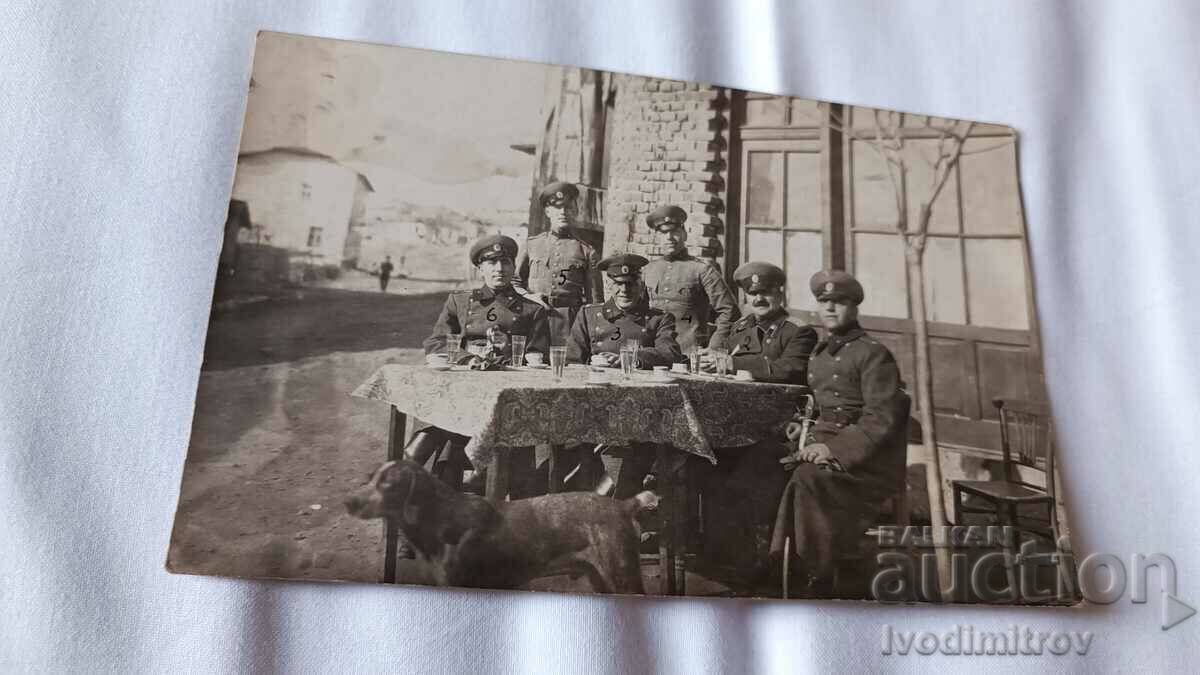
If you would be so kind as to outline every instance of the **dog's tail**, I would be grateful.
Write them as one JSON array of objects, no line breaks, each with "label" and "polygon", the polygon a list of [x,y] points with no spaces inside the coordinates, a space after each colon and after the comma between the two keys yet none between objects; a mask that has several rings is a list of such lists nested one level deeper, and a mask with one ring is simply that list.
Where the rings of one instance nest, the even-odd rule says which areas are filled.
[{"label": "dog's tail", "polygon": [[657,509],[659,505],[660,499],[658,495],[651,491],[644,491],[625,501],[626,506],[631,516],[635,515],[643,511]]}]

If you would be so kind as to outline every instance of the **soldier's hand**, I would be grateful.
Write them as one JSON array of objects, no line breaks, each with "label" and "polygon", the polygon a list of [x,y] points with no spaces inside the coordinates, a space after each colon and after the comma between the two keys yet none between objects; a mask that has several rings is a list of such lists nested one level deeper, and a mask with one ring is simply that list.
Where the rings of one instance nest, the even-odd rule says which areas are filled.
[{"label": "soldier's hand", "polygon": [[710,373],[715,371],[715,360],[712,354],[707,349],[700,352],[700,367],[703,372]]},{"label": "soldier's hand", "polygon": [[610,352],[602,352],[598,354],[603,357],[606,361],[608,367],[614,367],[620,364],[620,357],[618,354]]},{"label": "soldier's hand", "polygon": [[801,449],[800,454],[801,461],[819,464],[829,463],[833,458],[832,452],[826,444],[822,443],[813,443]]}]

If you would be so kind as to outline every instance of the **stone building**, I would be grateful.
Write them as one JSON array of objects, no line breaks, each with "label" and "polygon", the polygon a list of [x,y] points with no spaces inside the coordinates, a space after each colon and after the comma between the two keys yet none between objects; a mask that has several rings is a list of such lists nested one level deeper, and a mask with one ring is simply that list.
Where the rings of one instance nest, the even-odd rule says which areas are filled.
[{"label": "stone building", "polygon": [[[585,196],[584,225],[606,255],[626,251],[653,257],[660,251],[643,217],[659,204],[674,203],[688,211],[689,250],[716,262],[728,275],[739,264],[750,259],[774,262],[787,269],[792,315],[815,322],[807,278],[822,266],[848,269],[863,281],[868,297],[862,308],[862,325],[895,351],[907,382],[913,383],[915,343],[902,244],[895,232],[896,198],[884,164],[865,140],[874,135],[873,110],[645,77],[561,67],[547,78],[544,136],[538,144],[533,190],[553,179],[576,182]],[[1000,436],[992,398],[1046,399],[1017,171],[1015,133],[1008,127],[983,124],[975,126],[958,167],[935,204],[925,265],[939,440],[947,448],[982,460],[995,458]],[[910,213],[918,207],[928,170],[920,159],[938,143],[921,116],[905,115],[902,127],[909,174],[904,181]],[[543,230],[542,213],[531,207],[530,233]]]},{"label": "stone building", "polygon": [[375,190],[366,176],[324,154],[301,148],[279,148],[239,154],[232,198],[247,203],[251,216],[251,241],[287,250],[294,261],[316,266],[340,267],[345,259],[357,257],[357,251],[347,251],[347,239],[352,227],[361,224],[365,208],[365,195]]}]

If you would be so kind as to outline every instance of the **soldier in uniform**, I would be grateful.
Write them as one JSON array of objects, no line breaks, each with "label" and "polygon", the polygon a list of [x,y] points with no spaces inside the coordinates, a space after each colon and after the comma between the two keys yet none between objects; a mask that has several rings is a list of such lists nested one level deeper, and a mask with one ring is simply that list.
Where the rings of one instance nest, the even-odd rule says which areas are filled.
[{"label": "soldier in uniform", "polygon": [[[705,525],[708,559],[729,561],[744,579],[766,571],[774,521],[787,476],[779,471],[778,459],[788,453],[782,427],[771,437],[751,447],[716,448],[716,467],[693,461],[693,468],[702,485]],[[786,274],[777,266],[763,262],[748,262],[735,269],[733,278],[746,294],[745,316],[734,323],[728,341],[734,369],[750,371],[758,381],[805,385],[809,357],[819,339],[814,329],[789,317],[785,301]],[[702,354],[702,369],[713,370],[712,354]]]},{"label": "soldier in uniform", "polygon": [[621,254],[599,262],[599,269],[607,273],[612,283],[613,296],[603,303],[586,305],[578,314],[572,327],[571,340],[568,346],[568,359],[587,364],[592,355],[603,355],[610,366],[619,365],[619,351],[628,340],[637,340],[640,345],[637,357],[639,368],[648,369],[658,365],[669,365],[682,359],[676,338],[676,319],[671,313],[650,307],[642,280],[642,268],[650,262],[638,255]]},{"label": "soldier in uniform", "polygon": [[904,487],[906,446],[910,399],[904,390],[896,360],[886,347],[869,336],[858,324],[858,306],[865,296],[861,284],[845,271],[836,270],[816,272],[809,285],[818,302],[820,319],[829,334],[817,345],[810,360],[807,378],[815,396],[818,416],[808,438],[800,439],[799,423],[789,425],[788,438],[797,444],[789,455],[779,460],[787,469],[795,466],[778,509],[771,549],[773,555],[784,555],[785,538],[790,538],[808,594],[827,595],[832,589],[833,564],[844,554],[856,551],[863,532],[877,516],[883,502]]},{"label": "soldier in uniform", "polygon": [[601,301],[602,285],[597,266],[599,255],[595,248],[576,236],[571,229],[577,225],[578,213],[578,190],[574,185],[563,182],[554,182],[544,187],[537,197],[549,224],[549,231],[529,237],[516,263],[516,277],[514,284],[518,290],[549,308],[550,329],[556,344],[562,344],[570,329],[575,316],[583,305]]},{"label": "soldier in uniform", "polygon": [[[462,334],[467,342],[473,339],[486,339],[489,329],[495,328],[507,335],[525,335],[527,342],[527,352],[548,352],[549,342],[547,311],[544,307],[516,292],[512,285],[514,262],[518,247],[515,241],[507,236],[493,235],[478,240],[470,249],[470,261],[480,271],[484,284],[472,291],[450,293],[431,334],[424,342],[425,354],[445,353],[447,333]],[[405,451],[407,458],[424,465],[434,453],[440,453],[438,462],[453,460],[455,470],[466,468],[461,450],[470,438],[429,425],[416,422],[416,431]],[[511,349],[511,340],[505,350]]]},{"label": "soldier in uniform", "polygon": [[[735,323],[727,341],[734,370],[748,370],[758,381],[804,385],[809,356],[818,341],[817,333],[813,328],[796,322],[787,315],[785,294],[786,276],[780,267],[764,262],[747,262],[734,271],[734,280],[747,294],[747,315]],[[711,354],[704,354],[701,361],[702,369],[712,371],[715,365]]]},{"label": "soldier in uniform", "polygon": [[[619,351],[628,340],[636,340],[640,346],[637,355],[637,366],[642,369],[669,365],[680,360],[681,356],[675,333],[675,319],[672,314],[650,307],[640,273],[649,261],[642,256],[623,254],[610,257],[599,263],[599,268],[607,273],[612,283],[613,295],[605,303],[586,305],[575,319],[568,348],[568,360],[589,364],[592,355],[602,355],[611,366],[619,365]],[[631,497],[642,490],[642,481],[652,468],[655,457],[655,447],[651,444],[635,444],[630,447],[615,447],[606,452],[602,460],[605,469],[614,483],[614,497],[620,499]],[[588,467],[587,475],[599,470],[585,453],[588,448],[578,448],[580,463]]]},{"label": "soldier in uniform", "polygon": [[[642,273],[650,296],[651,306],[671,313],[676,317],[677,340],[683,353],[688,354],[694,345],[704,349],[711,347],[723,347],[732,324],[739,316],[736,300],[713,262],[692,257],[687,250],[686,212],[678,206],[665,205],[656,209],[645,218],[651,230],[657,231],[667,251],[663,257],[648,264]],[[710,332],[710,321],[715,327]]]}]

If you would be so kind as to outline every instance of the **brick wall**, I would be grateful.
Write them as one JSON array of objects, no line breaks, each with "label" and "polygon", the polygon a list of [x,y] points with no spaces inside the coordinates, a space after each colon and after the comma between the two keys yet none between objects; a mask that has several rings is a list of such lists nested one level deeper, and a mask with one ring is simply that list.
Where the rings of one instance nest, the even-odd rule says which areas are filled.
[{"label": "brick wall", "polygon": [[688,83],[626,75],[615,75],[616,97],[610,119],[608,193],[605,202],[604,254],[609,255],[624,251],[651,257],[661,254],[654,235],[645,224],[645,215],[661,204],[675,204],[687,211],[688,246],[691,254],[721,260],[724,250],[726,207],[724,200],[727,172],[728,92],[724,89]]}]

